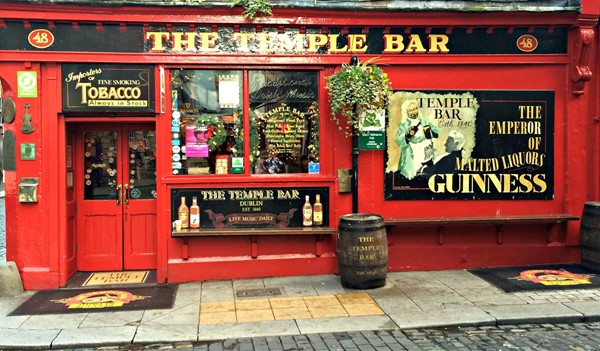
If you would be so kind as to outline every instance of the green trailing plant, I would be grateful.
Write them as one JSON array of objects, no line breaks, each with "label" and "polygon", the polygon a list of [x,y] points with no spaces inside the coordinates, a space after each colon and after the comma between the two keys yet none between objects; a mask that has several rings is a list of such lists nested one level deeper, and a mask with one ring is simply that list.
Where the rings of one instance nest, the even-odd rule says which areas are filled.
[{"label": "green trailing plant", "polygon": [[309,162],[319,162],[319,118],[318,120],[319,113],[317,103],[313,102],[308,110],[311,123],[310,144],[308,147],[309,155]]},{"label": "green trailing plant", "polygon": [[355,135],[362,118],[362,126],[375,126],[380,123],[377,118],[392,92],[387,74],[380,68],[373,63],[375,59],[371,59],[357,65],[343,64],[341,70],[326,78],[326,87],[328,91],[329,103],[333,119],[340,130],[344,130],[346,136]]},{"label": "green trailing plant", "polygon": [[270,16],[272,15],[272,6],[269,0],[231,0],[231,7],[240,6],[244,7],[243,16],[250,21],[259,16],[259,15]]},{"label": "green trailing plant", "polygon": [[[230,7],[240,6],[244,8],[243,16],[247,19],[251,21],[257,17],[261,15],[268,16],[272,16],[272,5],[270,0],[230,0]],[[204,3],[206,0],[180,0],[186,3]]]},{"label": "green trailing plant", "polygon": [[264,125],[265,119],[264,115],[257,111],[251,110],[250,115],[251,120],[250,123],[250,162],[251,170],[255,169],[257,164],[258,164],[260,152],[260,138],[258,130],[260,124],[261,128]]}]

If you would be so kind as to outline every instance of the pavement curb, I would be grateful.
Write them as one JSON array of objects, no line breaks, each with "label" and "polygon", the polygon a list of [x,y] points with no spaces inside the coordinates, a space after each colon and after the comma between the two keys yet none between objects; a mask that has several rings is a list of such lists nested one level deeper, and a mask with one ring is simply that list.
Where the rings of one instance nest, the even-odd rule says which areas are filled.
[{"label": "pavement curb", "polygon": [[24,292],[22,281],[17,267],[15,262],[10,261],[8,262],[0,262],[0,297],[12,297],[20,295]]},{"label": "pavement curb", "polygon": [[[562,291],[528,292],[507,293],[465,270],[425,272],[389,272],[386,286],[368,290],[350,290],[342,287],[338,275],[286,277],[185,283],[179,285],[174,306],[170,309],[134,311],[20,316],[7,315],[29,297],[31,292],[12,298],[0,298],[0,349],[22,350],[64,348],[120,348],[127,350],[150,345],[204,345],[244,340],[285,339],[302,339],[317,335],[352,334],[363,331],[378,333],[386,331],[398,334],[425,333],[429,330],[460,330],[495,328],[506,330],[526,329],[532,325],[588,323],[600,320],[600,289],[573,289]],[[229,302],[250,300],[236,298],[236,290],[249,288],[260,289],[277,287],[288,297],[325,297],[339,294],[368,293],[384,314],[375,315],[308,318],[285,319],[255,322],[219,323],[201,323],[202,304],[206,302]],[[235,306],[234,310],[250,306],[244,303]],[[257,302],[252,307],[259,312],[261,304]]]}]

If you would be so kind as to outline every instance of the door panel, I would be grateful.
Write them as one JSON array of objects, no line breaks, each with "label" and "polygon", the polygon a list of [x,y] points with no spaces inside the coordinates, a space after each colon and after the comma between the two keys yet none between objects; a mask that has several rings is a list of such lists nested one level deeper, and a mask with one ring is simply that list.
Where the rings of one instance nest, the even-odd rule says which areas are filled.
[{"label": "door panel", "polygon": [[128,162],[125,162],[124,183],[125,188],[124,209],[125,217],[123,226],[124,244],[124,261],[125,269],[143,269],[156,268],[156,182],[155,133],[151,128],[141,128],[137,126],[125,129],[128,146]]},{"label": "door panel", "polygon": [[125,263],[126,269],[144,269],[155,268],[156,262],[156,240],[155,236],[156,228],[156,212],[154,207],[146,213],[142,213],[138,210],[133,214],[129,214],[129,219],[126,223],[124,239]]},{"label": "door panel", "polygon": [[119,270],[123,269],[122,260],[123,253],[122,240],[122,226],[123,212],[122,205],[118,203],[118,195],[117,188],[120,180],[118,176],[122,173],[116,158],[121,155],[118,150],[118,129],[108,129],[104,126],[89,126],[78,131],[76,148],[80,156],[76,161],[76,183],[79,189],[78,212],[77,246],[78,250],[78,269],[91,271],[96,270]]},{"label": "door panel", "polygon": [[80,207],[79,211],[85,213],[83,219],[78,222],[83,224],[78,231],[78,269],[87,271],[102,270],[122,270],[122,256],[123,254],[121,237],[122,215],[113,213],[100,213],[101,206],[91,209],[87,206]]},{"label": "door panel", "polygon": [[77,230],[78,250],[78,269],[88,271],[105,270],[152,269],[156,267],[156,218],[155,145],[153,125],[128,125],[111,126],[99,125],[80,125],[76,145],[83,155],[76,163],[75,173],[78,192],[78,226]]}]

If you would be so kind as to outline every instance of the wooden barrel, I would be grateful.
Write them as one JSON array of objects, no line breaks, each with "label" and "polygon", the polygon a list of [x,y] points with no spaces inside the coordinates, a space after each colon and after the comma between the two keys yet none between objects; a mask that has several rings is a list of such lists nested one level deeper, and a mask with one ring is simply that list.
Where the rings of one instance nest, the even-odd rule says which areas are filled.
[{"label": "wooden barrel", "polygon": [[580,224],[580,241],[582,265],[585,267],[596,270],[600,270],[600,202],[587,202],[584,206]]},{"label": "wooden barrel", "polygon": [[337,239],[337,251],[339,271],[341,282],[344,287],[358,289],[367,289],[380,287],[385,285],[388,265],[388,250],[387,237],[383,217],[375,214],[363,214],[359,213],[340,216]]}]

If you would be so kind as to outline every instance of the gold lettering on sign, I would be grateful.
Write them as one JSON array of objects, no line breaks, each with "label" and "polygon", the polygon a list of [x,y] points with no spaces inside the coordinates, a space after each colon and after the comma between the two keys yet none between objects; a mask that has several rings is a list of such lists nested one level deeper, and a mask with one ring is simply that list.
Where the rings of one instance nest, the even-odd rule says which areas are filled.
[{"label": "gold lettering on sign", "polygon": [[226,200],[226,195],[225,191],[219,190],[213,190],[209,191],[207,190],[204,190],[200,191],[203,200]]},{"label": "gold lettering on sign", "polygon": [[490,172],[499,170],[499,163],[498,159],[494,158],[470,158],[466,159],[458,158],[456,160],[456,170],[465,171]]},{"label": "gold lettering on sign", "polygon": [[78,82],[76,85],[76,89],[81,89],[82,93],[81,96],[81,104],[87,104],[88,100],[94,100],[98,99],[109,100],[138,99],[141,97],[141,89],[138,87],[94,87],[89,83]]},{"label": "gold lettering on sign", "polygon": [[[540,136],[545,134],[541,120],[543,116],[543,105],[519,105],[517,109],[520,120],[514,121],[497,120],[488,122],[489,132],[490,135],[532,135],[527,141],[527,145],[530,151],[520,151],[501,156],[493,164],[504,169],[517,169],[526,166],[534,166],[537,168],[544,166],[547,155],[539,152],[542,142],[542,137]],[[468,170],[472,170],[462,164],[460,169]]]},{"label": "gold lettering on sign", "polygon": [[[248,33],[233,33],[231,39],[235,45],[235,51],[246,53],[252,52],[267,53],[317,53],[325,47],[328,53],[365,53],[368,49],[366,34],[350,34],[292,33],[246,32]],[[167,52],[171,53],[186,52],[195,52],[202,53],[220,51],[219,32],[168,32],[150,31],[145,33],[145,41],[150,43],[149,52]],[[449,41],[448,35],[442,34],[430,34],[426,35],[412,34],[405,36],[398,34],[384,34],[383,38],[384,46],[382,53],[391,54],[403,53],[408,54],[420,54],[424,53],[439,54],[449,53],[448,45]],[[343,46],[337,44],[345,41]]]},{"label": "gold lettering on sign", "polygon": [[489,127],[490,135],[495,134],[527,134],[540,135],[542,134],[541,127],[541,122],[525,121],[489,121]]},{"label": "gold lettering on sign", "polygon": [[409,34],[407,42],[405,46],[405,36],[398,34],[386,34],[384,37],[384,53],[403,53],[407,54],[414,53],[449,53],[449,50],[447,46],[449,39],[447,35],[437,34],[431,34],[427,36],[429,46],[427,49],[423,46],[423,42],[418,34]]},{"label": "gold lettering on sign", "polygon": [[108,107],[148,107],[148,100],[142,97],[143,93],[148,86],[148,81],[146,76],[141,72],[138,79],[105,79],[98,77],[103,71],[99,69],[90,69],[84,72],[70,72],[66,74],[65,82],[75,82],[75,90],[80,91],[81,95],[80,104],[95,107],[103,106]]},{"label": "gold lettering on sign", "polygon": [[263,206],[264,204],[264,202],[262,201],[241,201],[240,200],[239,205],[243,207],[244,206]]},{"label": "gold lettering on sign", "polygon": [[482,174],[435,174],[430,177],[428,182],[428,186],[431,191],[435,193],[490,193],[494,192],[501,193],[544,193],[547,189],[546,178],[546,174],[496,174],[484,173]]},{"label": "gold lettering on sign", "polygon": [[256,190],[227,190],[228,196],[229,194],[229,199],[234,200],[270,200],[274,199],[274,192],[271,190],[262,190],[258,189]]},{"label": "gold lettering on sign", "polygon": [[277,190],[277,199],[300,199],[300,194],[298,190]]},{"label": "gold lettering on sign", "polygon": [[377,245],[369,245],[369,243],[375,242],[375,238],[371,236],[360,236],[355,239],[361,244],[367,244],[365,245],[355,245],[351,247],[351,251],[358,253],[358,261],[374,261],[378,259],[378,252],[381,246]]}]

